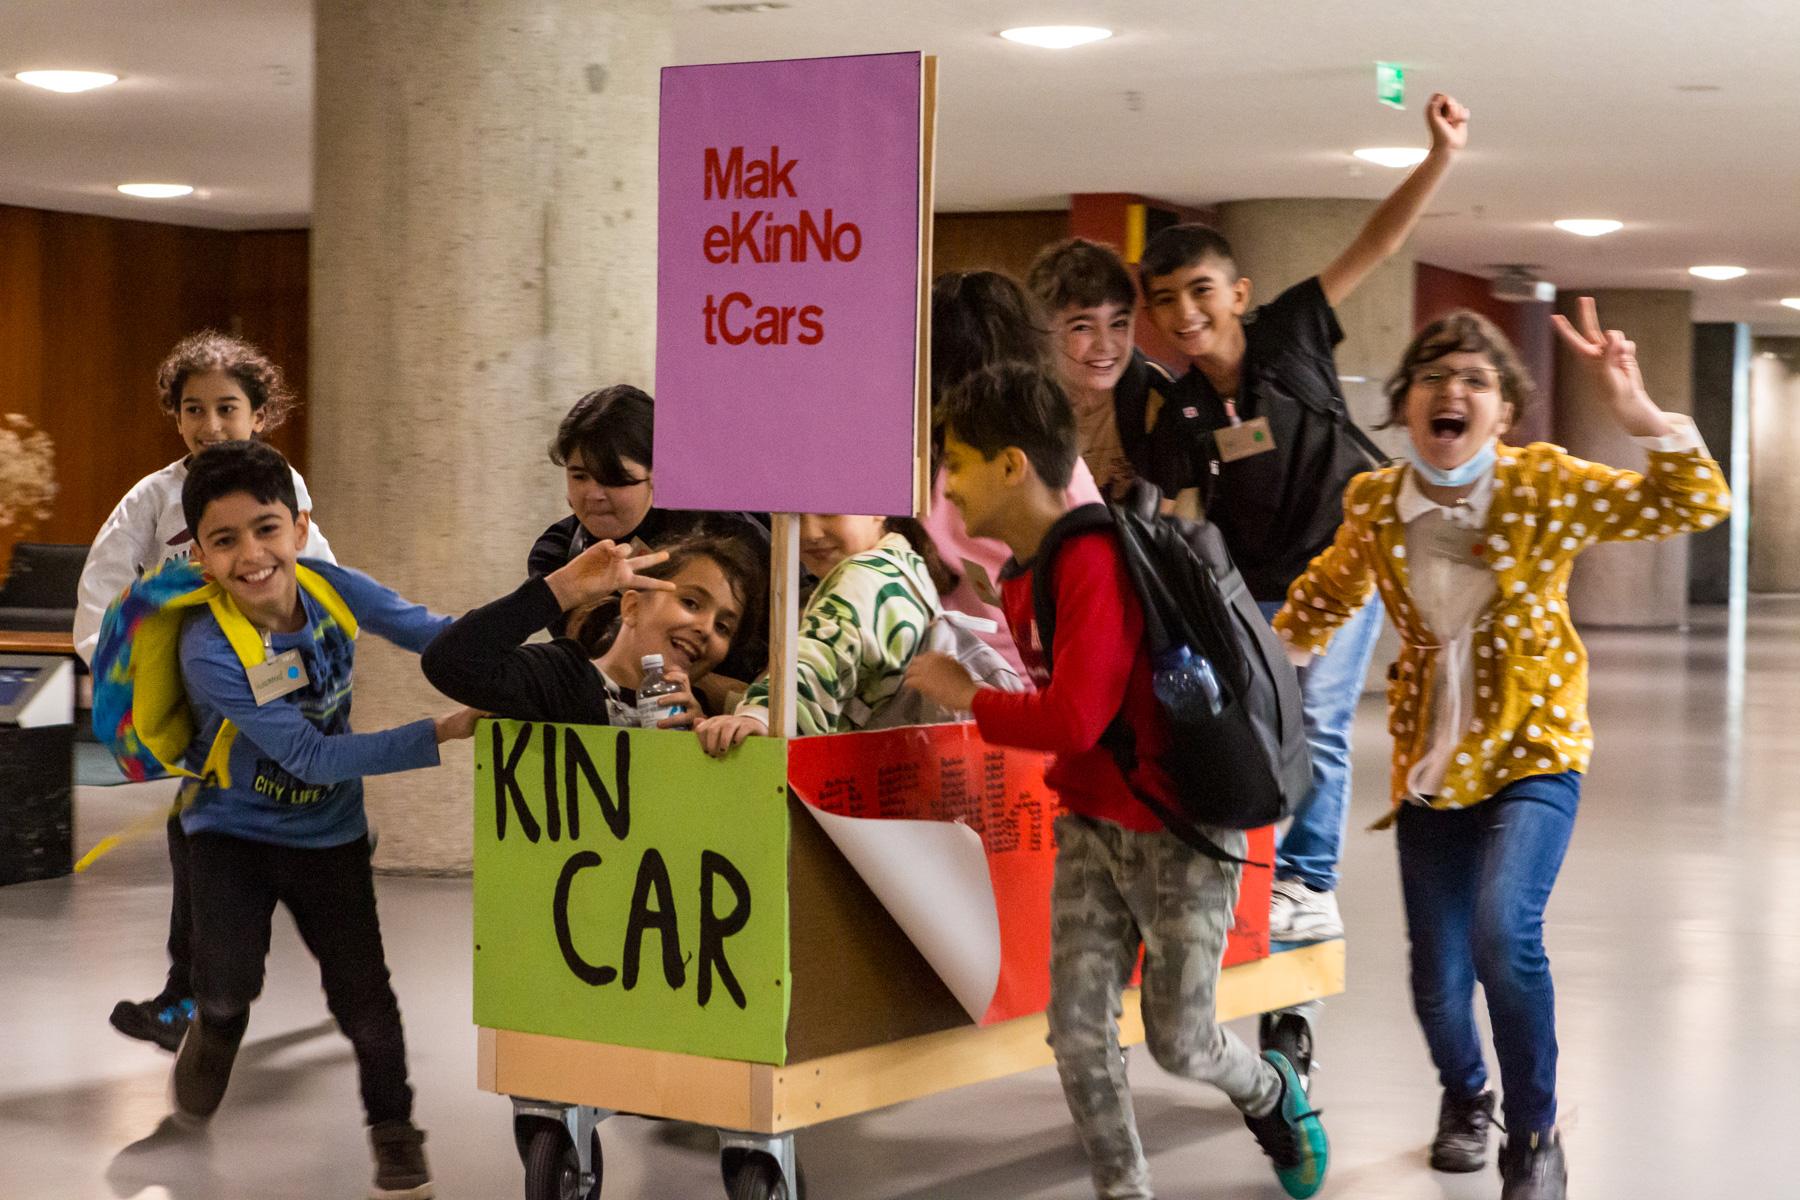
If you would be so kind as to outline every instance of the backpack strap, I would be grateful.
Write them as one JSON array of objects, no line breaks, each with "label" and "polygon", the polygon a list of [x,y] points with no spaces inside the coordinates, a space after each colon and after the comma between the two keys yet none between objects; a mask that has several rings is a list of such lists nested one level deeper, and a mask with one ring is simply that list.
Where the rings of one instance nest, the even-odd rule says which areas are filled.
[{"label": "backpack strap", "polygon": [[[1110,508],[1092,503],[1070,511],[1052,527],[1038,549],[1033,568],[1033,609],[1046,667],[1053,670],[1052,654],[1055,614],[1054,567],[1056,554],[1068,537],[1106,527],[1118,534],[1119,526]],[[1268,866],[1230,854],[1207,837],[1190,821],[1130,782],[1138,763],[1135,733],[1121,713],[1115,714],[1098,742],[1108,750],[1132,794],[1152,812],[1172,835],[1199,853],[1216,861],[1245,866]]]}]

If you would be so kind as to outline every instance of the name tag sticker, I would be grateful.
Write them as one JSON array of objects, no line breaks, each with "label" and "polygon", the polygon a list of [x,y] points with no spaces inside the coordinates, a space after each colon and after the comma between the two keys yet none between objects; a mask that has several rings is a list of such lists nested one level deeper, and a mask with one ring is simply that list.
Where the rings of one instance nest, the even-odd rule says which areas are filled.
[{"label": "name tag sticker", "polygon": [[997,607],[1001,606],[1001,597],[990,575],[980,563],[964,558],[961,563],[965,577],[969,580],[977,596],[987,604]]},{"label": "name tag sticker", "polygon": [[1239,424],[1226,426],[1216,429],[1213,434],[1223,462],[1233,462],[1276,450],[1276,446],[1266,417],[1257,417]]},{"label": "name tag sticker", "polygon": [[260,706],[308,687],[309,680],[298,650],[289,650],[247,669],[247,674],[256,704]]}]

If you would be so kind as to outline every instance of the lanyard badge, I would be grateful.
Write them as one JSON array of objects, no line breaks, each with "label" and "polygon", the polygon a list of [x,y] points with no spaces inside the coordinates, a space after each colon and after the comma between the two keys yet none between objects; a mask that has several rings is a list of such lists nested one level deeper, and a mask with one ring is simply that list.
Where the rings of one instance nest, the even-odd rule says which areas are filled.
[{"label": "lanyard badge", "polygon": [[264,636],[265,651],[269,655],[264,662],[247,668],[247,676],[255,702],[259,707],[308,687],[309,679],[298,649],[291,649],[280,654],[273,654],[271,637],[265,631]]}]

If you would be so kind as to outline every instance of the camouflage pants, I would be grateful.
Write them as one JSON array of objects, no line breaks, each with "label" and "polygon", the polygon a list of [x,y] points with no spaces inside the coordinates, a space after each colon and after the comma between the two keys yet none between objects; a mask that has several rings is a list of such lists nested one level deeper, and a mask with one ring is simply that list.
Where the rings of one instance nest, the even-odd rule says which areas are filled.
[{"label": "camouflage pants", "polygon": [[[1140,942],[1144,949],[1141,1001],[1147,1044],[1155,1061],[1172,1074],[1218,1086],[1241,1111],[1265,1114],[1280,1095],[1280,1079],[1274,1068],[1216,1021],[1216,986],[1238,888],[1240,867],[1207,859],[1167,832],[1145,833],[1067,813],[1056,820],[1057,852],[1052,908],[1050,1036],[1065,1096],[1090,1161],[1096,1193],[1105,1200],[1149,1200],[1152,1194],[1118,1042],[1121,995],[1134,966]],[[1219,846],[1241,857],[1247,844],[1241,831],[1208,831]]]}]

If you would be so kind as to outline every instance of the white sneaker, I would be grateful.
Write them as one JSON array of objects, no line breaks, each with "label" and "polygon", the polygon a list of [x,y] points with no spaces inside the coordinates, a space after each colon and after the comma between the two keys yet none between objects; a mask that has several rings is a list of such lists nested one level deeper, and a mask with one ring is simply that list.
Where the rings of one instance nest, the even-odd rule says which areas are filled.
[{"label": "white sneaker", "polygon": [[1270,925],[1271,941],[1294,943],[1318,942],[1342,937],[1345,931],[1334,892],[1316,891],[1299,879],[1278,879],[1273,883]]}]

